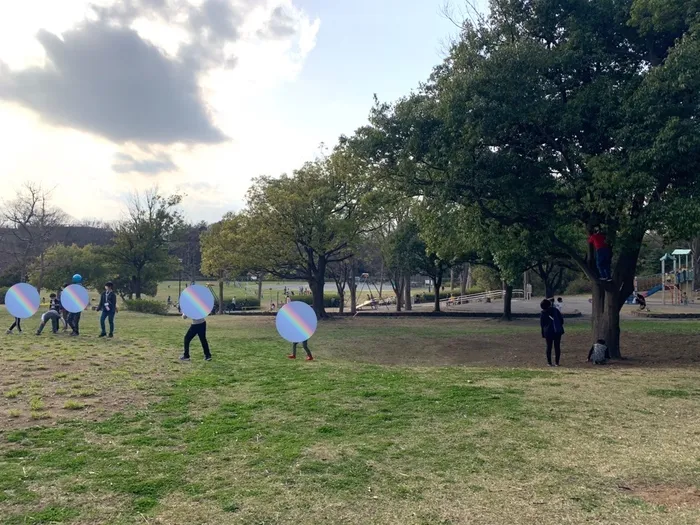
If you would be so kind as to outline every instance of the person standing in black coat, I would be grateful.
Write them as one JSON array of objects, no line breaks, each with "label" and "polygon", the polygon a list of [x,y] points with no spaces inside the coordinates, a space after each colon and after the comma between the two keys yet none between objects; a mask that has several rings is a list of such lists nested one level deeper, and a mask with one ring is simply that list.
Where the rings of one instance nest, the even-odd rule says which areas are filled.
[{"label": "person standing in black coat", "polygon": [[[564,332],[564,319],[560,311],[551,304],[553,303],[548,300],[543,300],[540,305],[542,310],[540,320],[542,336],[546,341],[546,357],[549,366],[559,366],[561,353],[561,339]],[[552,363],[552,347],[554,347],[555,353],[555,364]]]},{"label": "person standing in black coat", "polygon": [[103,312],[100,319],[101,333],[98,337],[103,337],[107,336],[105,324],[105,320],[109,320],[110,331],[108,337],[112,338],[114,330],[114,318],[117,310],[116,301],[116,295],[113,289],[113,283],[108,281],[105,285],[105,291],[101,294],[99,306],[98,306],[97,310]]}]

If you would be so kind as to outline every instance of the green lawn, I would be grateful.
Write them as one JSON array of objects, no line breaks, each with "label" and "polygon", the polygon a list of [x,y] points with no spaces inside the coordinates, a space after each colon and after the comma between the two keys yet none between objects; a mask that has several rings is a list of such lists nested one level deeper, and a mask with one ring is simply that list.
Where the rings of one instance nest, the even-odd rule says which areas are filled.
[{"label": "green lawn", "polygon": [[[97,313],[86,312],[81,323],[83,335],[77,339],[51,335],[0,335],[0,524],[48,523],[93,524],[404,524],[688,524],[700,522],[700,425],[700,372],[690,357],[683,362],[663,361],[663,355],[696,343],[697,323],[636,321],[624,324],[632,364],[593,368],[583,365],[589,328],[583,321],[568,326],[562,369],[544,368],[537,324],[454,319],[349,319],[323,323],[311,342],[317,361],[287,360],[288,345],[277,337],[273,318],[211,318],[208,327],[214,361],[205,363],[197,340],[193,344],[191,364],[177,363],[187,322],[120,312],[115,340],[97,340]],[[10,325],[5,309],[0,310],[0,326]],[[27,333],[38,325],[37,318],[24,322]],[[504,366],[492,366],[482,360],[494,357]],[[447,366],[472,360],[476,366]]]}]

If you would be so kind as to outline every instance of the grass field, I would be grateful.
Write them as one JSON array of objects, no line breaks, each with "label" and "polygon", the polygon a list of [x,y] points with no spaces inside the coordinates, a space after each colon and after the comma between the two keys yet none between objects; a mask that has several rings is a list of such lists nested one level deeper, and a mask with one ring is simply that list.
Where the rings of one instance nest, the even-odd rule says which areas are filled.
[{"label": "grass field", "polygon": [[[700,522],[700,369],[698,323],[638,321],[624,323],[625,362],[594,368],[583,363],[590,342],[586,322],[569,323],[561,369],[546,369],[537,327],[530,320],[506,324],[493,321],[452,319],[345,319],[323,323],[311,342],[317,361],[287,360],[288,346],[276,336],[273,318],[211,318],[208,330],[214,361],[204,363],[198,343],[193,343],[192,363],[177,363],[186,321],[119,313],[115,340],[97,340],[97,313],[84,313],[80,338],[32,334],[38,319],[24,321],[25,334],[0,337],[0,523],[11,525],[45,523],[96,524],[484,524],[694,524]],[[5,311],[0,309],[0,327],[11,323]]]}]

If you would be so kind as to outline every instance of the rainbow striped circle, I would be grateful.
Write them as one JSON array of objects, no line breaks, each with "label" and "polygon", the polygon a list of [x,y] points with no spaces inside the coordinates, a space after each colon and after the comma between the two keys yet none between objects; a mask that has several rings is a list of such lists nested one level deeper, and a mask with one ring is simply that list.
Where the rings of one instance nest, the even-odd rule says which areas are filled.
[{"label": "rainbow striped circle", "polygon": [[19,283],[12,286],[7,292],[5,298],[5,302],[8,312],[14,317],[22,319],[28,318],[35,314],[39,308],[40,302],[40,298],[39,293],[35,287],[27,283]]},{"label": "rainbow striped circle", "polygon": [[85,310],[89,303],[89,294],[86,288],[78,284],[72,284],[67,287],[61,292],[60,299],[62,307],[70,313],[79,313]]},{"label": "rainbow striped circle", "polygon": [[212,293],[207,287],[200,285],[190,285],[180,295],[179,301],[181,312],[191,319],[202,319],[211,314],[214,306],[214,297]]},{"label": "rainbow striped circle", "polygon": [[276,327],[280,336],[284,339],[292,343],[299,343],[308,340],[315,333],[318,322],[317,317],[313,309],[308,305],[300,301],[294,301],[284,305],[279,311],[276,317]]}]

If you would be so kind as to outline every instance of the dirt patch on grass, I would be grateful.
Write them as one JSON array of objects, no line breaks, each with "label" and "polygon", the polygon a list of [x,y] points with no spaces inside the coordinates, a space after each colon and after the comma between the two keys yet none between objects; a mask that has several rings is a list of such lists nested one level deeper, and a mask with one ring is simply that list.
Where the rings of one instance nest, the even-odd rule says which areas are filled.
[{"label": "dirt patch on grass", "polygon": [[[324,348],[323,352],[346,360],[388,365],[423,366],[527,367],[546,367],[545,344],[538,331],[524,329],[532,325],[525,320],[507,324],[491,322],[491,327],[507,329],[511,326],[517,330],[501,333],[477,333],[438,338],[428,327],[423,333],[409,333],[386,339],[353,338],[353,332],[349,330],[347,338],[334,341],[332,348]],[[671,346],[668,333],[623,333],[621,341],[624,360],[611,361],[605,366],[596,366],[586,362],[588,351],[592,343],[588,332],[577,331],[565,334],[562,340],[562,351],[561,366],[568,368],[632,368],[639,367],[665,368],[700,367],[700,354],[696,350],[700,345],[700,335],[675,334]],[[485,322],[479,321],[480,326],[484,326]]]},{"label": "dirt patch on grass", "polygon": [[631,495],[639,498],[650,504],[667,507],[685,507],[700,508],[700,490],[696,487],[683,487],[658,485],[634,488],[632,487],[623,487],[620,489]]},{"label": "dirt patch on grass", "polygon": [[10,355],[0,370],[0,427],[9,430],[37,426],[52,426],[65,419],[88,421],[101,420],[125,409],[134,410],[143,409],[156,399],[152,391],[157,380],[169,376],[168,368],[175,365],[155,352],[137,349],[133,341],[110,341],[96,352],[92,338],[84,338],[67,345],[67,338],[56,336],[50,346],[38,339],[26,335],[12,339],[16,352]]}]

